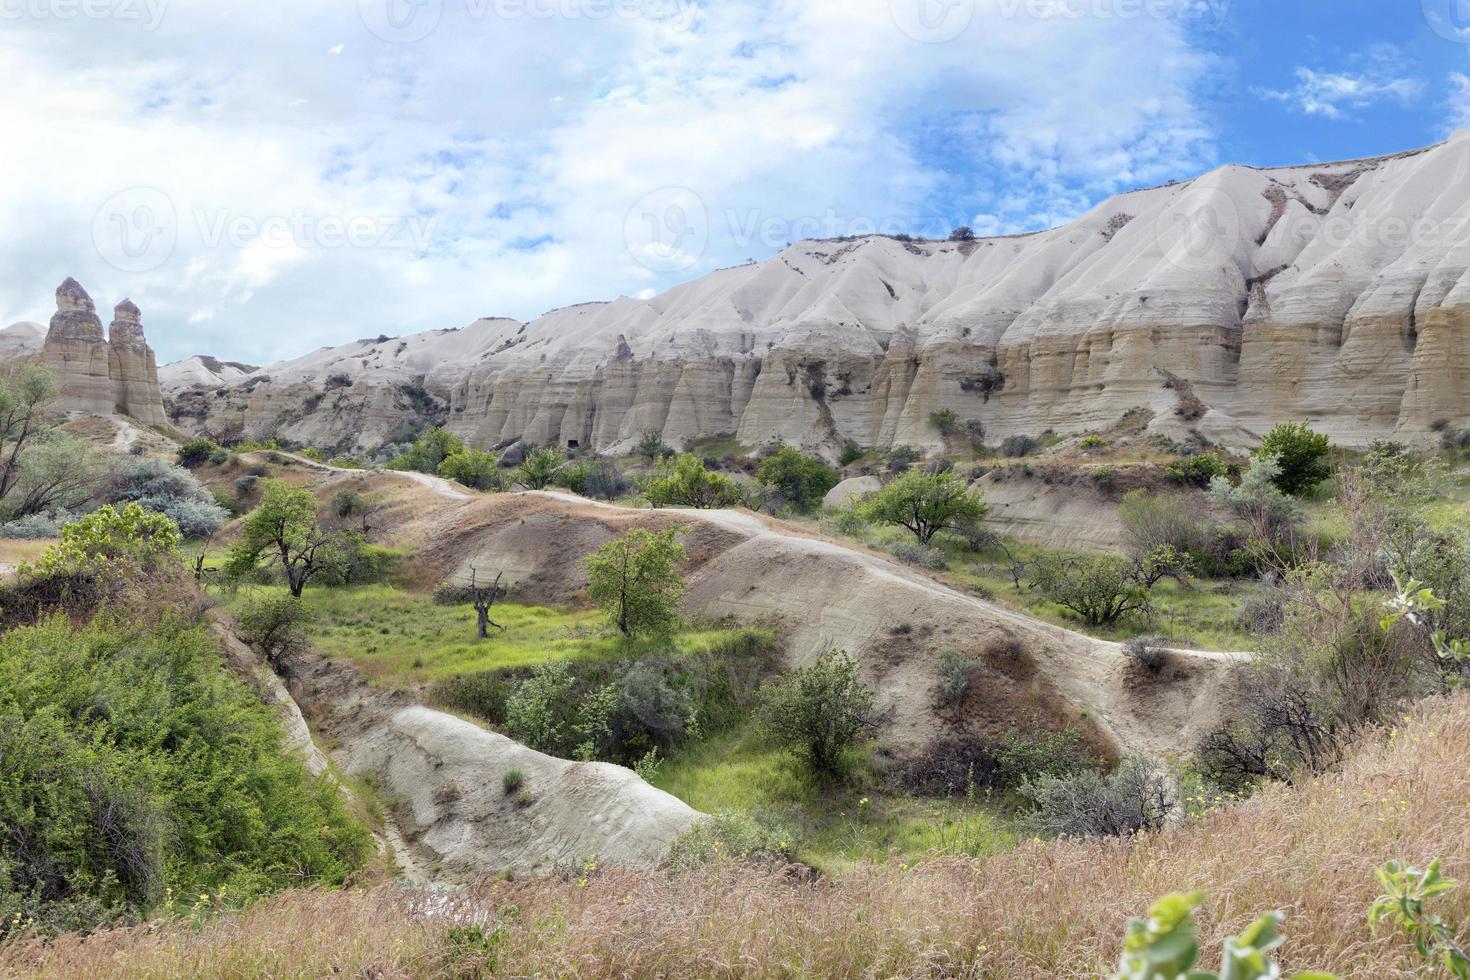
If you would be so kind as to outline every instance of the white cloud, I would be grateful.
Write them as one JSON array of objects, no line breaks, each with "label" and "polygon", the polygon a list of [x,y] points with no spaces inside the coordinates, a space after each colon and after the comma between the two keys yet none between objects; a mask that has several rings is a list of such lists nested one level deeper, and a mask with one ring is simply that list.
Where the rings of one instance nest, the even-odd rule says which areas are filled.
[{"label": "white cloud", "polygon": [[[490,313],[529,317],[556,305],[662,288],[710,269],[766,256],[795,236],[944,227],[979,212],[983,226],[1011,229],[1065,221],[1110,191],[1187,172],[1211,162],[1210,132],[1192,90],[1212,64],[1171,21],[1005,17],[993,0],[981,0],[967,31],[945,44],[920,44],[894,27],[889,0],[788,0],[649,6],[676,16],[592,17],[630,4],[586,5],[586,17],[476,16],[477,10],[583,9],[571,2],[512,5],[444,1],[439,27],[417,43],[386,43],[362,26],[355,3],[217,0],[207,5],[168,5],[156,32],[108,22],[20,23],[0,41],[0,71],[10,80],[0,122],[10,139],[0,182],[0,322],[49,316],[51,291],[64,275],[77,275],[102,306],[129,294],[143,307],[150,338],[166,359],[199,351],[264,362],[355,337],[453,325]],[[158,267],[129,272],[92,241],[99,208],[135,186],[162,191],[176,219],[177,242]],[[650,242],[628,240],[629,210],[652,190],[688,188],[707,216],[707,241],[680,238],[692,264],[670,271],[636,262]]]},{"label": "white cloud", "polygon": [[1346,118],[1354,110],[1386,102],[1409,104],[1420,96],[1424,88],[1423,80],[1404,74],[1404,60],[1397,50],[1388,45],[1381,45],[1354,59],[1355,64],[1344,71],[1325,71],[1299,66],[1295,73],[1297,83],[1289,89],[1280,90],[1258,88],[1254,90],[1258,96],[1285,103],[1308,115],[1317,115],[1332,119]]},{"label": "white cloud", "polygon": [[1458,72],[1450,74],[1451,97],[1449,102],[1450,114],[1450,130],[1470,129],[1470,75]]}]

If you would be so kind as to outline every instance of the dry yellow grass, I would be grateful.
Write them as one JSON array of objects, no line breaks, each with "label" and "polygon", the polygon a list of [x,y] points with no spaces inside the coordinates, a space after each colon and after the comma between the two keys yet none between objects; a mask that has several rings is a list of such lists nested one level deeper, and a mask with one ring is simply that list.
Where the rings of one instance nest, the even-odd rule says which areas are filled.
[{"label": "dry yellow grass", "polygon": [[[1390,857],[1422,862],[1440,855],[1449,874],[1470,875],[1470,696],[1424,703],[1395,735],[1362,746],[1343,770],[1295,788],[1277,787],[1190,824],[1133,840],[1037,842],[984,862],[934,861],[907,868],[892,862],[813,882],[796,875],[729,866],[681,875],[595,872],[586,879],[491,883],[449,900],[384,886],[359,892],[290,894],[203,926],[158,924],[81,939],[23,942],[0,950],[0,968],[14,974],[65,977],[290,976],[426,977],[471,975],[487,954],[452,943],[448,931],[458,923],[501,932],[494,954],[497,974],[561,976],[963,976],[1001,978],[1083,977],[1106,972],[1115,959],[1125,918],[1164,893],[1192,887],[1208,891],[1200,932],[1216,957],[1220,939],[1268,908],[1286,910],[1288,939],[1282,957],[1289,969],[1324,968],[1345,977],[1394,978],[1426,975],[1398,934],[1370,935],[1364,914],[1377,890],[1372,870]],[[1470,919],[1469,883],[1439,909],[1454,922]]]}]

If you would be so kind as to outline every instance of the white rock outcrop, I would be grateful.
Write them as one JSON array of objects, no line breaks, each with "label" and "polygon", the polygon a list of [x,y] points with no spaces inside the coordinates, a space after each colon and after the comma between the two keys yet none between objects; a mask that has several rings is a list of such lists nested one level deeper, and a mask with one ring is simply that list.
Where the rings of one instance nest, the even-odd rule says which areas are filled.
[{"label": "white rock outcrop", "polygon": [[394,435],[409,414],[444,424],[479,447],[516,440],[622,449],[651,429],[676,446],[704,436],[733,435],[752,448],[776,439],[834,454],[846,439],[867,447],[942,445],[929,416],[941,408],[983,423],[991,437],[1104,427],[1129,408],[1143,406],[1228,440],[1259,431],[1279,420],[1308,418],[1341,442],[1358,444],[1383,436],[1428,439],[1435,420],[1470,423],[1470,403],[1462,397],[1470,369],[1470,136],[1429,148],[1375,159],[1274,169],[1225,166],[1194,180],[1117,195],[1068,225],[1034,234],[963,241],[911,241],[880,236],[796,243],[768,261],[720,270],[649,299],[626,298],[556,310],[529,323],[487,318],[457,330],[361,341],[286,361],[225,384],[220,398],[197,387],[173,390],[180,424],[251,435],[280,434],[325,448],[368,448]]},{"label": "white rock outcrop", "polygon": [[92,298],[76,280],[68,277],[56,290],[57,312],[53,315],[40,352],[41,361],[55,370],[61,391],[55,407],[61,411],[103,415],[126,414],[148,425],[167,423],[153,350],[146,343],[138,307],[126,298],[115,309],[109,337],[105,335]]}]

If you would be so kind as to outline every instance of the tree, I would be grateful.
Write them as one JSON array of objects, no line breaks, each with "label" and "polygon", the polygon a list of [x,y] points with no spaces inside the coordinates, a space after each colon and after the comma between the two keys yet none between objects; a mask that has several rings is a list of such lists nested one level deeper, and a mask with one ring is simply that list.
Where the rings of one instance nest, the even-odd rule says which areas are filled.
[{"label": "tree", "polygon": [[226,564],[226,573],[233,578],[240,578],[255,570],[264,561],[280,564],[291,595],[299,598],[310,578],[343,565],[344,551],[340,535],[323,529],[318,523],[316,499],[309,490],[278,480],[269,480],[260,504],[244,522],[239,540],[232,548]]},{"label": "tree", "polygon": [[279,666],[282,658],[305,649],[308,644],[305,611],[299,598],[275,593],[252,599],[240,613],[237,620],[243,637],[260,650],[271,664]]},{"label": "tree", "polygon": [[20,476],[10,497],[2,508],[7,521],[54,510],[73,510],[84,506],[91,498],[101,480],[102,470],[100,459],[83,440],[55,431],[36,443],[20,463]]},{"label": "tree", "polygon": [[806,455],[791,447],[783,447],[761,462],[756,474],[760,482],[778,494],[787,504],[803,511],[818,505],[829,490],[838,483],[838,473],[814,457]]},{"label": "tree", "polygon": [[498,586],[504,572],[498,573],[493,583],[488,589],[478,585],[476,569],[472,566],[469,590],[472,601],[477,614],[477,637],[482,640],[488,638],[488,627],[493,626],[502,631],[506,628],[490,619],[489,613],[497,599],[506,593]]},{"label": "tree", "polygon": [[498,458],[494,453],[472,450],[466,450],[447,457],[442,461],[438,470],[438,475],[444,478],[453,480],[473,489],[484,491],[495,489],[499,485]]},{"label": "tree", "polygon": [[1291,496],[1302,496],[1331,475],[1329,438],[1324,434],[1314,432],[1305,422],[1279,424],[1268,433],[1254,455],[1258,458],[1275,458],[1280,469],[1273,482],[1282,492]]},{"label": "tree", "polygon": [[1139,582],[1135,565],[1125,559],[1108,556],[1088,556],[1071,558],[1049,555],[1035,561],[1030,578],[1031,585],[1045,597],[1071,611],[1092,627],[1111,626],[1129,612],[1144,612],[1150,609],[1147,587]]},{"label": "tree", "polygon": [[876,731],[877,723],[874,713],[875,694],[860,681],[858,664],[844,652],[833,649],[824,654],[811,666],[795,670],[781,681],[768,687],[763,693],[760,715],[763,728],[778,743],[804,753],[812,767],[820,773],[831,774],[840,770],[844,753],[860,739],[868,737]]},{"label": "tree", "polygon": [[663,442],[658,430],[651,429],[642,432],[636,452],[651,461],[664,457],[667,448]]},{"label": "tree", "polygon": [[349,487],[337,492],[330,502],[330,512],[342,522],[354,520],[358,523],[361,535],[366,536],[371,530],[372,506],[364,495],[357,489]]},{"label": "tree", "polygon": [[741,500],[740,490],[733,480],[725,475],[708,471],[699,457],[691,453],[684,453],[661,462],[648,482],[645,493],[653,507],[677,505],[704,509],[733,506]]},{"label": "tree", "polygon": [[42,423],[45,410],[59,393],[55,371],[35,364],[28,364],[0,378],[0,501],[5,500],[22,476],[21,468],[26,452],[43,429]]},{"label": "tree", "polygon": [[209,460],[220,448],[214,441],[204,438],[195,438],[183,444],[177,452],[177,458],[180,465],[190,469],[196,468]]},{"label": "tree", "polygon": [[952,473],[933,474],[911,470],[895,478],[861,505],[865,518],[874,522],[905,527],[913,533],[921,544],[928,544],[938,532],[946,530],[959,531],[984,517],[989,509],[978,492],[970,491],[962,480]]},{"label": "tree", "polygon": [[410,470],[432,474],[436,474],[445,458],[465,451],[464,443],[458,437],[441,427],[435,427],[424,432],[413,444],[409,450],[389,464],[389,469]]},{"label": "tree", "polygon": [[685,582],[677,567],[684,557],[684,548],[676,539],[679,528],[658,532],[636,529],[600,548],[585,560],[588,573],[587,591],[590,600],[604,609],[611,620],[626,637],[644,635],[667,636],[673,632],[678,623],[678,608],[684,594]]},{"label": "tree", "polygon": [[952,230],[949,237],[951,241],[971,241],[976,237],[975,233],[971,227],[962,225]]},{"label": "tree", "polygon": [[151,571],[179,559],[178,547],[181,539],[177,526],[164,515],[148,511],[134,501],[120,511],[106,504],[84,518],[66,525],[61,530],[60,541],[41,555],[35,566],[21,566],[21,578],[59,574],[103,574],[127,568]]},{"label": "tree", "polygon": [[529,454],[517,472],[517,482],[528,490],[543,490],[552,484],[557,472],[566,462],[565,456],[558,450],[550,447],[546,447]]}]

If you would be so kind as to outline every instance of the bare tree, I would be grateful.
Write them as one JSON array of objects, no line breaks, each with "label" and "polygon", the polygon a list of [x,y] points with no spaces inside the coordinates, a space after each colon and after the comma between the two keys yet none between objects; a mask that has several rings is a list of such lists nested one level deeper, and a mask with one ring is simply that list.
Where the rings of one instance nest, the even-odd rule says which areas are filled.
[{"label": "bare tree", "polygon": [[491,620],[489,616],[490,610],[498,598],[505,594],[498,584],[504,572],[498,573],[492,586],[487,589],[477,585],[476,570],[472,565],[471,574],[470,593],[477,616],[477,637],[484,640],[488,634],[488,627],[493,626],[504,632],[506,627]]}]

